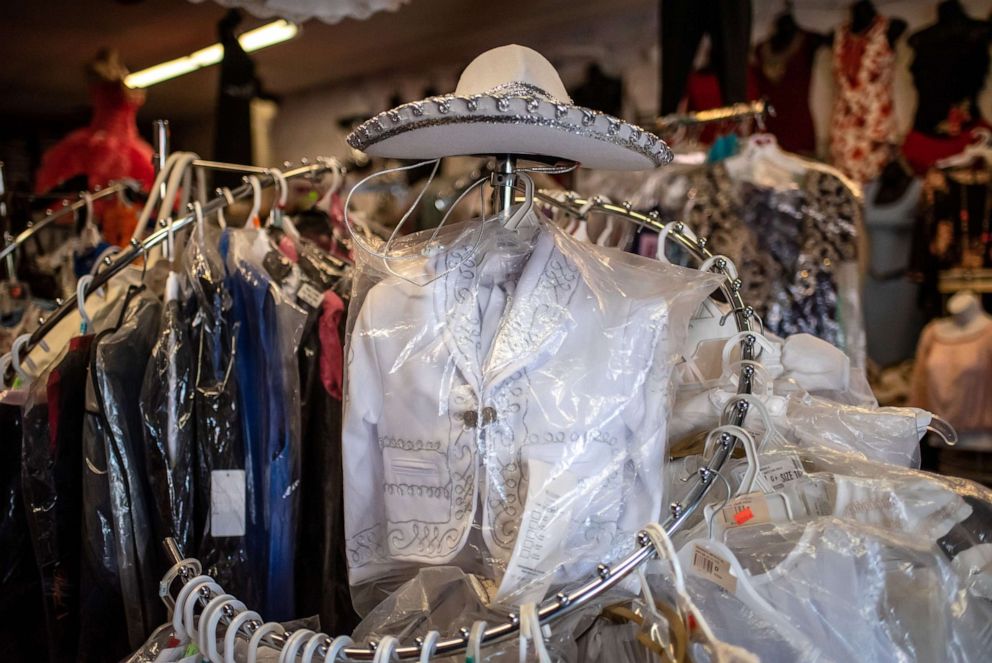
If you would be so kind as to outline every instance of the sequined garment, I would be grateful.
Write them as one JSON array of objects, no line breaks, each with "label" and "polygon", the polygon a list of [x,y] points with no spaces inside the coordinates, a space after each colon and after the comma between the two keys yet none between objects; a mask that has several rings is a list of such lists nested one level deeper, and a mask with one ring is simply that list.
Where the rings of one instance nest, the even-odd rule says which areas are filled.
[{"label": "sequined garment", "polygon": [[765,188],[732,180],[724,166],[717,164],[691,176],[690,200],[686,219],[698,236],[709,238],[708,249],[733,259],[742,280],[744,300],[754,306],[769,331],[782,336],[805,332],[819,337],[841,348],[846,347],[846,336],[838,308],[838,290],[833,270],[843,262],[856,260],[856,221],[858,210],[855,198],[839,179],[827,173],[810,170],[799,188],[782,190]]}]

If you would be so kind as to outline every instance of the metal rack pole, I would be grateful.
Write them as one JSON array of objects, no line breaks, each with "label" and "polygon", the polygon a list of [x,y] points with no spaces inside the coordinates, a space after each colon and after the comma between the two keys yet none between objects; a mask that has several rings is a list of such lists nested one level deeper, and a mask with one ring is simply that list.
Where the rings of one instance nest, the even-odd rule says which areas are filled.
[{"label": "metal rack pole", "polygon": [[[540,607],[538,616],[542,624],[549,623],[573,612],[605,592],[646,561],[656,556],[656,552],[646,531],[637,534],[638,549],[612,566],[602,563],[598,565],[596,578],[577,588],[560,592]],[[739,442],[738,438],[729,433],[722,433],[712,458],[698,472],[698,480],[683,501],[671,504],[663,528],[670,534],[678,530],[699,507],[723,466]],[[711,269],[726,276],[720,288],[733,308],[734,318],[740,332],[753,332],[754,310],[744,304],[740,294],[741,280],[733,277],[726,262],[716,258]],[[629,203],[614,205],[594,200],[594,208],[658,230],[664,226],[657,215],[642,215],[632,211]],[[685,233],[685,227],[679,222],[669,235],[701,262],[713,257],[703,238],[696,240]],[[480,640],[484,646],[506,639],[517,633],[520,627],[519,616],[511,612],[504,623],[487,629]],[[459,636],[438,642],[432,654],[442,657],[465,652],[470,634],[464,628]],[[721,422],[743,426],[751,404],[744,398],[740,398],[726,410]],[[349,660],[370,661],[375,657],[377,642],[364,647],[355,646],[346,648],[343,653]],[[753,389],[754,367],[744,363],[738,380],[738,395],[749,395]],[[415,645],[400,646],[395,652],[396,658],[409,660],[420,658],[424,640],[417,638]],[[564,207],[574,212],[587,202],[572,194],[567,204],[549,195],[534,193],[545,202]],[[173,542],[165,545],[174,564],[179,570],[179,577],[188,581],[190,574]],[[748,334],[741,342],[741,359],[754,361],[756,337]],[[262,641],[269,646],[280,650],[287,638],[270,634]],[[262,625],[250,620],[237,637],[247,638]],[[214,595],[207,589],[202,587],[198,599],[205,605]],[[236,612],[226,608],[223,620],[228,624]],[[499,203],[502,209],[508,209],[513,195],[508,202],[504,197]],[[332,641],[328,637],[321,648],[324,654]],[[498,168],[512,173],[512,163]]]},{"label": "metal rack pole", "polygon": [[513,189],[516,181],[517,157],[513,155],[504,155],[497,159],[496,167],[491,174],[490,182],[493,187],[493,205],[497,214],[507,214],[514,201],[514,193]]},{"label": "metal rack pole", "polygon": [[[5,244],[0,251],[0,259],[5,258],[14,252],[17,248],[35,234],[58,219],[85,208],[86,204],[82,199],[70,203],[68,199],[63,199],[61,208],[57,210],[46,210],[46,216],[37,222],[29,223],[27,228]],[[129,187],[121,182],[114,182],[104,188],[96,187],[91,195],[91,201],[95,201],[121,191]]]},{"label": "metal rack pole", "polygon": [[[153,131],[154,147],[153,164],[156,175],[164,168],[170,151],[171,135],[169,120],[164,119],[157,119],[153,121]],[[167,186],[165,182],[161,182],[159,194],[159,199],[164,201]]]}]

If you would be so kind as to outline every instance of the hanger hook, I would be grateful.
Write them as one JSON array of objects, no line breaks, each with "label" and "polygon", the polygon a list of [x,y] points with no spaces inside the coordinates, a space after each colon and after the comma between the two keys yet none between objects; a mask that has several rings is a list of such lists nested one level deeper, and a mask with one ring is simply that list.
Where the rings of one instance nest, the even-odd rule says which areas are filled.
[{"label": "hanger hook", "polygon": [[92,325],[92,321],[85,307],[85,300],[87,293],[87,289],[94,279],[92,275],[87,274],[79,278],[77,282],[76,291],[77,300],[76,302],[78,311],[81,319],[80,330],[80,334],[86,334]]},{"label": "hanger hook", "polygon": [[261,227],[259,219],[259,213],[261,205],[261,187],[259,179],[254,175],[250,175],[244,178],[244,181],[250,185],[252,190],[252,206],[249,213],[246,225],[251,224],[251,227],[257,229]]},{"label": "hanger hook", "polygon": [[[21,362],[21,350],[29,341],[31,336],[30,332],[19,336],[15,339],[11,347],[12,366],[24,385],[31,381],[31,377],[23,368]],[[34,370],[35,366],[29,357],[25,357],[25,361],[30,368]]]},{"label": "hanger hook", "polygon": [[0,391],[6,389],[6,375],[12,364],[12,356],[10,352],[0,356]]}]

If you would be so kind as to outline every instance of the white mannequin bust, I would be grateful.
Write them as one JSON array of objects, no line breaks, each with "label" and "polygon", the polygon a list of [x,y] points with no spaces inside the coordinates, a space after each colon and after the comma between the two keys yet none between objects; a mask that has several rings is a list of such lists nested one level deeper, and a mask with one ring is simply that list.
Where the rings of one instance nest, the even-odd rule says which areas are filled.
[{"label": "white mannequin bust", "polygon": [[992,323],[992,318],[982,309],[981,300],[974,292],[968,290],[959,292],[952,296],[948,302],[947,309],[950,316],[942,320],[941,333],[959,336],[965,336],[978,332]]},{"label": "white mannequin bust", "polygon": [[[971,291],[966,290],[957,293],[950,298],[947,305],[949,316],[939,321],[941,336],[947,339],[965,338],[985,330],[992,332],[992,317],[983,310],[980,297]],[[960,433],[958,443],[954,448],[973,451],[992,451],[992,431],[973,431]]]}]

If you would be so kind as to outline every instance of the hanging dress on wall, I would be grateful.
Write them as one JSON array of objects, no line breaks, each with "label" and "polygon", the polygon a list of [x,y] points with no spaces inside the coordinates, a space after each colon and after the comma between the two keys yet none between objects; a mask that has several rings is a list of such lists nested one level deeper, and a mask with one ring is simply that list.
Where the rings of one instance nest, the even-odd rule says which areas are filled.
[{"label": "hanging dress on wall", "polygon": [[831,122],[830,148],[833,164],[850,177],[860,183],[876,178],[890,157],[890,144],[895,142],[897,130],[893,106],[893,82],[895,55],[888,41],[889,19],[878,16],[863,35],[853,33],[848,23],[839,28],[834,40],[834,73],[837,92]]}]

